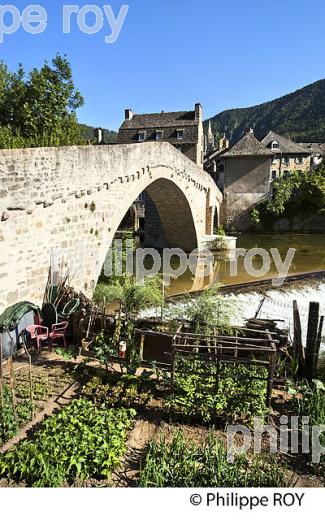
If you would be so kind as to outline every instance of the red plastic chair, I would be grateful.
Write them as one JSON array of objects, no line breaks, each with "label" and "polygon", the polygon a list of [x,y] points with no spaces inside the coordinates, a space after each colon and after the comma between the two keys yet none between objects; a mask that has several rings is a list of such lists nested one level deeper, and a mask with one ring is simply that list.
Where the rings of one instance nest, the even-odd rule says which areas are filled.
[{"label": "red plastic chair", "polygon": [[66,330],[68,326],[68,323],[69,322],[66,321],[52,325],[52,332],[48,335],[50,343],[50,350],[52,350],[52,347],[55,340],[62,339],[64,344],[65,349],[66,347],[66,341],[65,336]]},{"label": "red plastic chair", "polygon": [[41,344],[42,341],[46,341],[49,337],[49,335],[48,328],[40,325],[31,325],[26,328],[26,329],[29,333],[31,337],[32,340],[36,340],[37,348],[39,350],[40,350]]}]

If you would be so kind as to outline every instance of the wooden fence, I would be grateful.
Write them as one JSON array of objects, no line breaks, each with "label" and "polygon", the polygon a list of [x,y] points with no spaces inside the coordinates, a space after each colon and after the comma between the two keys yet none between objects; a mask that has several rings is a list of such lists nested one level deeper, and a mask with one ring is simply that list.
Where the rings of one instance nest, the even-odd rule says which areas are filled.
[{"label": "wooden fence", "polygon": [[[198,360],[203,361],[202,365],[207,367],[207,372],[209,372],[208,368],[213,364],[215,376],[215,386],[213,391],[218,392],[221,379],[224,377],[237,379],[241,376],[235,375],[231,376],[223,374],[223,367],[231,365],[234,366],[257,366],[265,368],[267,372],[267,377],[261,377],[244,374],[249,388],[249,381],[256,380],[264,380],[266,383],[266,403],[269,408],[270,405],[272,392],[278,340],[274,336],[269,330],[261,331],[246,329],[239,329],[233,336],[229,335],[207,335],[179,332],[173,336],[171,354],[171,386],[173,388],[177,371],[177,363],[178,359],[193,360]],[[244,395],[248,396],[249,392]]]}]

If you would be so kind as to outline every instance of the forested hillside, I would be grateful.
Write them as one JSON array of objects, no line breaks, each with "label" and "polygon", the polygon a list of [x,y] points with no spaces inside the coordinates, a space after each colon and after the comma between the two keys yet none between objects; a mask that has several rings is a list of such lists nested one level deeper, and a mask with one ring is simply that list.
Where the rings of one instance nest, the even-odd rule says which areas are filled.
[{"label": "forested hillside", "polygon": [[220,136],[224,133],[230,138],[232,143],[237,142],[244,134],[249,127],[254,128],[255,134],[258,138],[262,138],[271,130],[286,136],[297,142],[325,142],[325,80],[320,80],[295,92],[269,102],[260,105],[247,108],[227,110],[211,118],[213,132]]}]

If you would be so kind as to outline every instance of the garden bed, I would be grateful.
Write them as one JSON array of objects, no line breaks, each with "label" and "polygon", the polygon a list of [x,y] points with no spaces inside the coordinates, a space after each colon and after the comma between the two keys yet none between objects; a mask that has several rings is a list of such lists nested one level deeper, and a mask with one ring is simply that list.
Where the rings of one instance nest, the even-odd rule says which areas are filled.
[{"label": "garden bed", "polygon": [[[81,377],[75,370],[75,365],[59,359],[57,355],[52,355],[51,359],[35,357],[33,361],[31,376],[30,380],[29,366],[21,360],[14,363],[14,400],[12,392],[9,370],[5,372],[3,379],[4,384],[3,389],[3,406],[0,411],[0,446],[1,450],[5,449],[9,442],[13,443],[39,422],[45,414],[51,414],[55,408],[68,402],[69,397],[80,385]],[[31,390],[30,381],[32,381],[32,400],[31,397]]]},{"label": "garden bed", "polygon": [[[315,469],[306,457],[294,455],[269,455],[269,438],[263,435],[262,452],[260,457],[249,451],[246,458],[236,466],[237,476],[225,462],[224,447],[226,438],[225,429],[229,416],[220,414],[217,420],[213,415],[206,420],[202,414],[187,413],[184,405],[189,391],[190,412],[195,405],[199,411],[205,400],[204,388],[198,378],[200,370],[182,370],[179,374],[180,380],[175,382],[174,394],[170,394],[168,374],[160,370],[140,369],[133,373],[120,373],[118,364],[111,368],[112,372],[108,372],[102,367],[94,367],[93,362],[85,369],[83,364],[76,370],[76,363],[58,360],[42,361],[33,367],[38,398],[35,402],[51,416],[29,431],[24,431],[9,444],[13,449],[0,456],[3,474],[0,486],[31,486],[110,487],[171,485],[171,478],[175,479],[175,484],[194,485],[242,486],[292,485],[321,487],[325,484],[323,466]],[[321,389],[318,401],[299,401],[299,394],[293,396],[293,391],[284,386],[281,390],[273,390],[272,405],[269,422],[279,428],[281,415],[297,415],[297,402],[303,414],[314,416],[317,421],[323,409]],[[80,390],[73,401],[66,407],[56,410],[47,408],[62,388],[72,383],[78,385]],[[190,467],[215,465],[219,480],[213,480],[214,476],[205,471],[205,482],[198,474],[193,476]],[[26,397],[26,374],[23,368],[17,380],[19,399]],[[234,419],[250,428],[252,413],[244,414],[238,413],[239,400]],[[173,476],[174,467],[184,465],[184,460],[190,460],[188,470],[181,470]],[[175,404],[175,398],[181,400],[182,408],[176,413],[169,404]],[[104,438],[108,431],[113,433],[115,440],[109,435],[104,444],[96,445],[97,438]],[[40,460],[43,455],[47,458],[46,465],[48,473],[44,472]],[[117,437],[114,432],[115,417],[120,417]],[[222,387],[228,402],[232,392]],[[259,407],[258,399],[255,395],[251,405]],[[180,460],[173,459],[176,450],[180,450]],[[224,402],[215,396],[214,406]],[[64,460],[57,464],[56,459],[60,454]],[[99,423],[106,425],[104,431],[100,430]],[[264,404],[264,395],[262,391],[260,402]],[[257,393],[262,382],[257,380]],[[103,462],[108,460],[110,465],[103,467]],[[79,396],[83,404],[78,408]],[[138,413],[133,423],[134,410]],[[205,441],[205,452],[200,448]],[[61,405],[70,401],[63,399]],[[175,447],[170,451],[171,443]],[[165,466],[170,461],[170,468]]]}]

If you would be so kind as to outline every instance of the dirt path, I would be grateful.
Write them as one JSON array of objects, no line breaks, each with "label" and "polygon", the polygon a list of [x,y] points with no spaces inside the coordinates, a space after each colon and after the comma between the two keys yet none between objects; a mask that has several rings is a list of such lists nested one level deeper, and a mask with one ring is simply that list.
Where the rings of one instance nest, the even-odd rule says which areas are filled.
[{"label": "dirt path", "polygon": [[139,472],[144,463],[146,452],[146,448],[149,441],[155,434],[158,427],[156,424],[143,420],[138,420],[135,425],[129,436],[127,453],[119,469],[114,473],[110,483],[110,487],[135,487],[139,476]]}]

